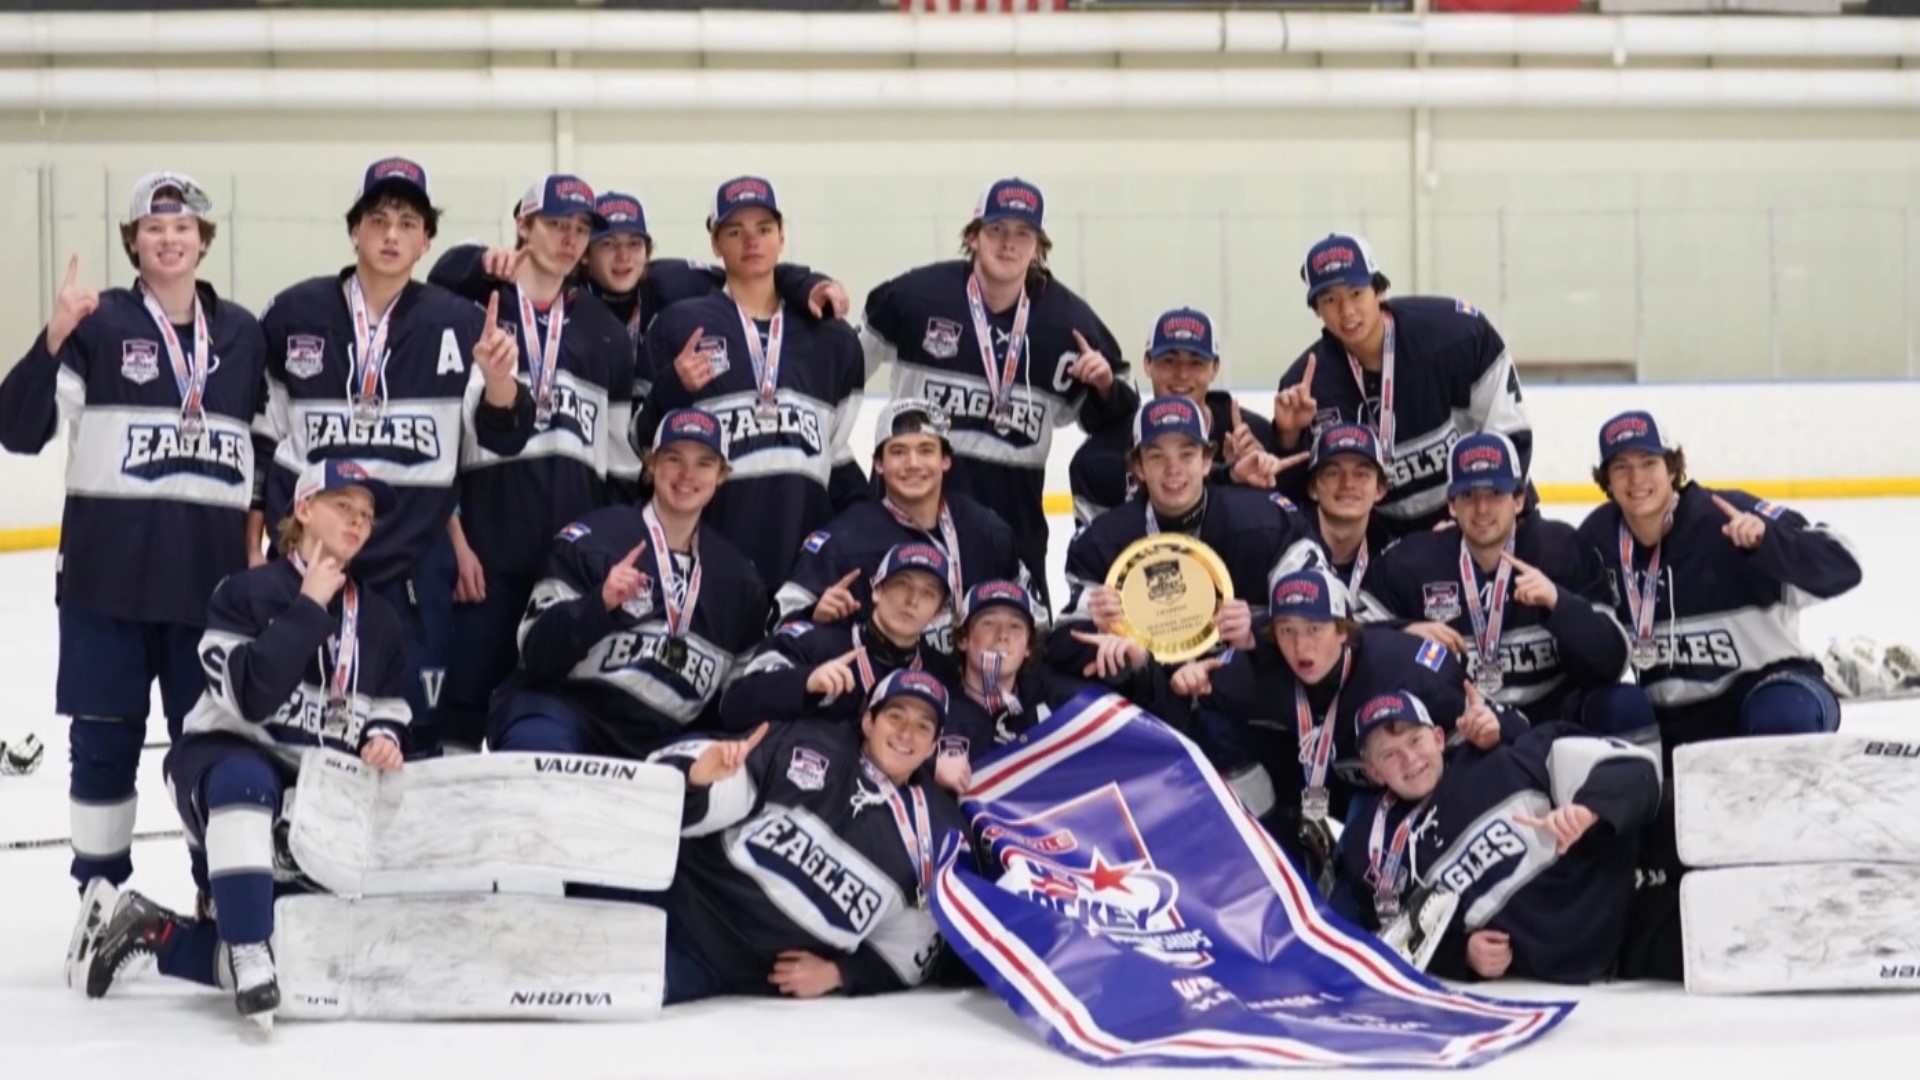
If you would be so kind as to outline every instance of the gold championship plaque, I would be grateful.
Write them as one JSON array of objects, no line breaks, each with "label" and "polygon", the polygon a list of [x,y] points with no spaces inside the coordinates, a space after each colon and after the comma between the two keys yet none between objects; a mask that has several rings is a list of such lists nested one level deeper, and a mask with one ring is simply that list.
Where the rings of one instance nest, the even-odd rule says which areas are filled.
[{"label": "gold championship plaque", "polygon": [[1113,631],[1140,643],[1161,663],[1177,663],[1206,653],[1219,639],[1214,620],[1221,606],[1234,595],[1228,568],[1215,551],[1189,535],[1164,532],[1142,538],[1128,546],[1112,563],[1104,583],[1119,594],[1122,615]]}]

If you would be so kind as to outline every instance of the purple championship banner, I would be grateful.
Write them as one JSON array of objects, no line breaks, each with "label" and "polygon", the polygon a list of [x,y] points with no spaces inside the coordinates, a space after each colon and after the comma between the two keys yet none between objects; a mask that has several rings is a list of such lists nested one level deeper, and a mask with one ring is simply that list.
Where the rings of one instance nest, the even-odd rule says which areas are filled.
[{"label": "purple championship banner", "polygon": [[963,805],[990,877],[976,873],[951,842],[935,883],[931,908],[950,946],[1031,1027],[1068,1055],[1100,1065],[1459,1068],[1477,1065],[1544,1036],[1572,1010],[1572,1003],[1507,1001],[1454,991],[1411,968],[1378,939],[1334,916],[1191,743],[1123,698],[1088,692],[978,767]]}]

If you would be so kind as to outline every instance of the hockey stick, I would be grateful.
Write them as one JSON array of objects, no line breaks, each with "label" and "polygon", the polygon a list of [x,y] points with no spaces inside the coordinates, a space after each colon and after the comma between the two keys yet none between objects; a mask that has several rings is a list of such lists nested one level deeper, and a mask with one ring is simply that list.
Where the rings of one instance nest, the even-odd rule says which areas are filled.
[{"label": "hockey stick", "polygon": [[[70,846],[72,839],[65,837],[12,841],[0,841],[0,852],[60,848]],[[184,837],[184,830],[177,829],[136,833],[132,839],[136,842],[170,839],[180,839]]]}]

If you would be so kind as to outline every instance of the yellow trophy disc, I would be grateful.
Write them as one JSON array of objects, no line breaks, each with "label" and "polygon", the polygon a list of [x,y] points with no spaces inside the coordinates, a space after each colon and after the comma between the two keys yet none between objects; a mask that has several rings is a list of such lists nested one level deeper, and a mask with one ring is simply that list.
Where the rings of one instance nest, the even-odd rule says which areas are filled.
[{"label": "yellow trophy disc", "polygon": [[1122,616],[1113,631],[1136,641],[1162,663],[1177,663],[1204,654],[1219,641],[1214,619],[1223,603],[1233,597],[1232,581],[1226,566],[1215,551],[1191,536],[1174,532],[1147,536],[1131,544],[1113,561],[1104,583],[1119,594]]}]

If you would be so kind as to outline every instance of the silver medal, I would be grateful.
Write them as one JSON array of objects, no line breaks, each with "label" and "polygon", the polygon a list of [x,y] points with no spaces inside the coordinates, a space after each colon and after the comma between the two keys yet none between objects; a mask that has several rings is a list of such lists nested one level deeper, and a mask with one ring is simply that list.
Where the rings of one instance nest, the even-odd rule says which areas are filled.
[{"label": "silver medal", "polygon": [[206,421],[201,414],[183,414],[179,424],[179,431],[183,439],[194,441],[201,440],[205,436],[207,429]]},{"label": "silver medal", "polygon": [[1491,696],[1497,694],[1504,685],[1503,677],[1499,663],[1496,659],[1481,657],[1476,655],[1469,658],[1468,665],[1469,678],[1484,695]]},{"label": "silver medal", "polygon": [[354,421],[363,424],[374,424],[380,420],[383,410],[380,398],[369,395],[358,395],[352,402],[351,411]]},{"label": "silver medal", "polygon": [[754,407],[755,418],[763,424],[770,423],[777,423],[779,416],[779,408],[777,400],[768,396],[761,396]]},{"label": "silver medal", "polygon": [[1651,638],[1635,638],[1630,650],[1630,664],[1636,671],[1647,671],[1658,664],[1658,650],[1656,641]]},{"label": "silver medal", "polygon": [[537,424],[545,425],[550,423],[554,415],[557,395],[554,391],[550,390],[538,396],[535,405],[535,419]]},{"label": "silver medal", "polygon": [[1000,405],[993,411],[992,422],[995,432],[1000,435],[1004,436],[1010,433],[1012,429],[1012,412],[1010,406]]},{"label": "silver medal", "polygon": [[1330,796],[1326,787],[1314,787],[1303,792],[1301,798],[1302,817],[1304,821],[1312,823],[1324,822],[1329,815]]}]

